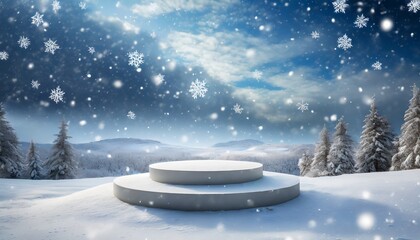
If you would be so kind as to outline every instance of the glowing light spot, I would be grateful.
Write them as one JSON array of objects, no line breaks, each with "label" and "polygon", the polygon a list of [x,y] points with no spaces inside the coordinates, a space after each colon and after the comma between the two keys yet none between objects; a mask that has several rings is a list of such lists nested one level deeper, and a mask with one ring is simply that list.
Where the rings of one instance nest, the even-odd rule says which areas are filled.
[{"label": "glowing light spot", "polygon": [[370,213],[364,213],[360,215],[359,216],[357,220],[357,224],[359,227],[360,228],[364,230],[368,230],[372,229],[375,223],[375,217]]},{"label": "glowing light spot", "polygon": [[122,81],[120,80],[116,80],[113,82],[113,86],[118,89],[122,87],[123,85]]},{"label": "glowing light spot", "polygon": [[87,123],[87,121],[85,120],[81,120],[79,123],[80,126],[85,126]]},{"label": "glowing light spot", "polygon": [[380,26],[383,31],[387,32],[391,31],[394,25],[393,21],[391,19],[387,18],[386,18],[382,20]]}]

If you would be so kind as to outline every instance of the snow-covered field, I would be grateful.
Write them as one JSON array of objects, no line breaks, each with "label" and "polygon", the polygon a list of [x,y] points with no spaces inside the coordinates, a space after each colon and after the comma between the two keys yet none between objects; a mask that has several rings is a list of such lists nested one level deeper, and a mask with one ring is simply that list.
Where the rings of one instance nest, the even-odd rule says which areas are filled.
[{"label": "snow-covered field", "polygon": [[420,170],[346,175],[334,177],[312,178],[301,178],[301,195],[293,201],[267,208],[219,212],[188,212],[154,209],[129,205],[118,200],[112,194],[112,177],[55,181],[45,180],[40,181],[8,179],[0,179],[0,239],[29,239],[33,240],[42,239],[173,239],[368,239],[376,240],[393,239],[420,239]]}]

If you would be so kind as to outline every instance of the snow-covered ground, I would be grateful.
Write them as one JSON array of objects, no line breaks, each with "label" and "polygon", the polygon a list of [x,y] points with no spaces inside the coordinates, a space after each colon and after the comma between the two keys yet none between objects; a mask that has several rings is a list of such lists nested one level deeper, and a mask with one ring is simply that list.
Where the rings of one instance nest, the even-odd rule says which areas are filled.
[{"label": "snow-covered ground", "polygon": [[0,239],[29,239],[33,240],[42,239],[162,239],[368,239],[376,240],[395,239],[420,240],[420,170],[346,175],[334,177],[312,178],[301,178],[301,195],[290,202],[267,208],[219,212],[186,212],[156,209],[129,205],[120,201],[112,195],[112,178],[99,178],[56,181],[44,180],[39,181],[7,179],[0,179]]}]

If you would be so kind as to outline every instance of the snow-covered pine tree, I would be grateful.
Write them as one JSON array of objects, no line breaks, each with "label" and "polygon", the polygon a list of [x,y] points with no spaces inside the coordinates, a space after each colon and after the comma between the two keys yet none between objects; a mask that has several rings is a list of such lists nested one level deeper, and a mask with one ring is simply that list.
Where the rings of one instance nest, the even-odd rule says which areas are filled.
[{"label": "snow-covered pine tree", "polygon": [[20,176],[23,166],[23,160],[18,145],[18,140],[13,128],[11,127],[9,123],[5,118],[5,111],[3,106],[0,102],[0,177],[10,177],[14,178]]},{"label": "snow-covered pine tree", "polygon": [[27,156],[28,169],[29,177],[32,179],[40,179],[41,177],[41,164],[42,164],[39,156],[36,151],[35,144],[31,141],[29,149]]},{"label": "snow-covered pine tree", "polygon": [[51,179],[63,179],[74,178],[76,173],[77,168],[77,164],[73,157],[73,152],[71,144],[66,139],[70,138],[67,134],[67,125],[63,120],[60,127],[59,135],[57,133],[57,138],[54,143],[52,153],[46,161],[45,165],[48,170],[48,177]]},{"label": "snow-covered pine tree", "polygon": [[303,153],[302,157],[299,160],[298,165],[300,170],[300,174],[301,176],[305,176],[310,170],[311,165],[312,161],[312,157],[307,154],[308,153]]},{"label": "snow-covered pine tree", "polygon": [[398,145],[398,149],[397,153],[393,156],[392,161],[392,165],[391,170],[402,170],[407,169],[420,168],[420,91],[415,84],[413,87],[413,97],[411,98],[409,107],[406,111],[404,117],[404,122],[401,128],[401,133],[399,139]]},{"label": "snow-covered pine tree", "polygon": [[391,165],[391,160],[393,153],[394,142],[393,144],[394,135],[391,133],[389,122],[383,117],[379,115],[374,101],[372,102],[370,112],[365,118],[361,139],[357,155],[356,171],[365,173],[365,172],[388,171]]},{"label": "snow-covered pine tree", "polygon": [[341,118],[335,127],[336,131],[335,131],[333,140],[327,160],[327,170],[329,174],[333,175],[337,175],[350,173],[354,173],[354,165],[355,163],[353,159],[353,142],[350,137],[347,133],[346,123],[345,123],[343,118]]},{"label": "snow-covered pine tree", "polygon": [[311,165],[311,171],[314,176],[320,176],[327,175],[327,159],[330,149],[331,143],[330,145],[329,135],[328,131],[325,125],[324,126],[320,133],[320,140],[316,145],[314,153],[314,158]]}]

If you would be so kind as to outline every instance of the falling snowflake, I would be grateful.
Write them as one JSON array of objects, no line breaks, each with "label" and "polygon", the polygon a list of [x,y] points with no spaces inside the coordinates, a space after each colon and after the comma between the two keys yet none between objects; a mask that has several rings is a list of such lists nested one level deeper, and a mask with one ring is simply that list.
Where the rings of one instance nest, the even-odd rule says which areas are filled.
[{"label": "falling snowflake", "polygon": [[244,109],[237,103],[233,106],[232,110],[236,113],[239,114],[241,114]]},{"label": "falling snowflake", "polygon": [[57,49],[59,49],[59,45],[55,43],[57,42],[56,41],[52,41],[50,38],[47,42],[44,42],[45,46],[45,52],[50,52],[48,53],[54,54]]},{"label": "falling snowflake", "polygon": [[320,34],[316,31],[314,31],[311,33],[311,37],[314,39],[316,39],[320,38]]},{"label": "falling snowflake", "polygon": [[301,110],[303,112],[307,110],[308,110],[308,105],[309,105],[308,103],[304,103],[303,100],[301,102],[297,104],[298,110]]},{"label": "falling snowflake", "polygon": [[0,53],[0,60],[7,60],[9,56],[9,54],[7,52],[3,51],[1,52]]},{"label": "falling snowflake", "polygon": [[52,4],[52,7],[55,14],[57,14],[58,10],[59,10],[61,9],[60,2],[56,0],[54,0]]},{"label": "falling snowflake", "polygon": [[378,61],[376,61],[376,62],[372,64],[372,68],[375,70],[381,70],[382,68],[382,63]]},{"label": "falling snowflake", "polygon": [[83,10],[87,9],[86,8],[86,2],[79,2],[79,7]]},{"label": "falling snowflake", "polygon": [[90,54],[94,54],[95,52],[95,48],[93,47],[88,47],[88,51]]},{"label": "falling snowflake", "polygon": [[65,93],[61,90],[60,86],[59,87],[58,85],[56,89],[52,89],[50,94],[49,98],[55,102],[56,103],[61,102],[59,101],[63,102],[63,97]]},{"label": "falling snowflake", "polygon": [[128,118],[132,120],[134,120],[136,118],[136,114],[134,112],[130,111],[129,111],[127,115]]},{"label": "falling snowflake", "polygon": [[346,2],[348,0],[337,0],[333,2],[334,12],[337,13],[345,13],[345,9],[349,6]]},{"label": "falling snowflake", "polygon": [[361,16],[357,16],[357,18],[355,22],[354,23],[356,27],[361,28],[366,27],[367,25],[368,20],[369,22],[369,18],[367,18],[362,14]]},{"label": "falling snowflake", "polygon": [[31,83],[32,88],[37,89],[39,88],[40,84],[37,80],[32,80]]},{"label": "falling snowflake", "polygon": [[257,70],[256,70],[253,72],[252,73],[253,78],[257,79],[255,80],[260,80],[262,77],[263,73],[261,71]]},{"label": "falling snowflake", "polygon": [[143,65],[144,61],[144,55],[143,53],[139,53],[136,49],[136,51],[128,53],[129,63],[128,65],[133,66],[137,68],[139,68],[142,63]]},{"label": "falling snowflake", "polygon": [[407,5],[409,9],[408,10],[408,11],[412,11],[413,13],[417,13],[417,11],[420,11],[420,0],[411,0]]},{"label": "falling snowflake", "polygon": [[34,16],[31,17],[32,21],[31,23],[37,26],[37,27],[42,24],[44,23],[43,16],[44,15],[40,15],[37,11]]},{"label": "falling snowflake", "polygon": [[30,42],[29,38],[28,38],[24,36],[20,36],[19,40],[18,41],[19,46],[20,48],[24,48],[27,49],[30,44]]},{"label": "falling snowflake", "polygon": [[166,76],[159,73],[158,75],[153,76],[153,83],[157,86],[161,85],[164,81],[165,80],[164,77]]},{"label": "falling snowflake", "polygon": [[206,87],[206,82],[204,81],[199,81],[197,78],[193,83],[192,81],[189,91],[194,99],[197,99],[197,97],[204,97],[206,92],[209,90]]},{"label": "falling snowflake", "polygon": [[341,49],[346,50],[352,47],[351,40],[352,42],[352,39],[347,37],[347,36],[345,33],[343,36],[338,38],[337,42],[338,44],[338,48],[343,48]]}]

